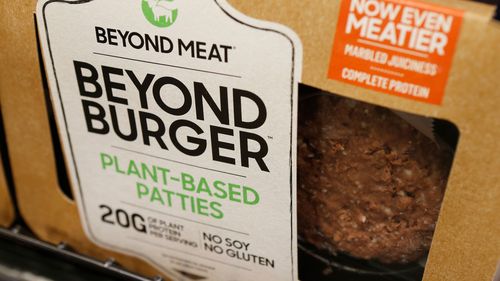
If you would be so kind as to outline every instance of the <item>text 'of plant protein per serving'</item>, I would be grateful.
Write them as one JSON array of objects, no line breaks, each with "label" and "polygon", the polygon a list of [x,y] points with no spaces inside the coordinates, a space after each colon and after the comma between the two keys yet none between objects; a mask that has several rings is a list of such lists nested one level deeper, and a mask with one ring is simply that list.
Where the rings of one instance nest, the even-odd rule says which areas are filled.
[{"label": "text 'of plant protein per serving'", "polygon": [[215,280],[219,281],[270,280],[297,280],[295,197],[297,90],[301,72],[302,49],[298,36],[283,26],[248,18],[221,0],[86,0],[82,1],[42,0],[37,5],[37,21],[50,91],[74,193],[84,228],[89,238],[102,247],[143,258],[174,280]]}]

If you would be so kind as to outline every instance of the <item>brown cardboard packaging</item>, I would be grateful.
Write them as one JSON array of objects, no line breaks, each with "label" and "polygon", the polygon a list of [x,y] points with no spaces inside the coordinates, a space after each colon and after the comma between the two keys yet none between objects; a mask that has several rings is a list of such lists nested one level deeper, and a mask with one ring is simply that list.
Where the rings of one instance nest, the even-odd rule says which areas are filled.
[{"label": "brown cardboard packaging", "polygon": [[233,3],[236,8],[253,17],[279,22],[290,27],[298,33],[304,46],[303,83],[345,96],[394,109],[451,121],[459,128],[461,135],[440,216],[434,237],[424,277],[424,281],[461,280],[491,280],[500,255],[500,203],[500,190],[498,169],[500,161],[495,155],[499,154],[500,122],[497,111],[500,106],[500,82],[497,77],[500,70],[500,55],[497,51],[500,40],[500,24],[492,20],[495,7],[469,1],[428,1],[430,2],[466,10],[442,106],[429,105],[382,94],[377,94],[373,91],[327,79],[330,56],[340,1],[317,1],[313,4],[293,0],[284,5],[279,1],[240,1]]},{"label": "brown cardboard packaging", "polygon": [[12,202],[9,193],[3,165],[0,160],[0,227],[9,227],[13,223],[14,217],[14,211]]},{"label": "brown cardboard packaging", "polygon": [[[500,134],[500,120],[497,113],[500,106],[500,81],[497,76],[500,71],[500,54],[497,49],[500,38],[500,23],[492,21],[494,7],[470,1],[452,1],[436,0],[428,2],[460,9],[465,12],[442,105],[433,105],[378,93],[374,91],[328,79],[327,76],[340,1],[277,1],[264,0],[254,1],[230,0],[234,7],[251,17],[281,23],[297,32],[304,46],[303,83],[344,96],[398,110],[451,121],[459,128],[461,135],[425,273],[424,281],[464,280],[487,281],[492,279],[500,254],[500,203],[500,173],[498,173],[500,148],[497,144]],[[0,44],[2,66],[0,70],[0,88],[2,110],[5,116],[7,137],[21,215],[40,239],[54,243],[65,242],[80,252],[101,259],[112,257],[129,269],[148,275],[154,275],[156,271],[142,261],[100,249],[92,244],[83,233],[75,205],[60,191],[57,175],[37,48],[35,27],[32,20],[36,0],[24,1],[3,1],[0,5],[1,25]]]}]

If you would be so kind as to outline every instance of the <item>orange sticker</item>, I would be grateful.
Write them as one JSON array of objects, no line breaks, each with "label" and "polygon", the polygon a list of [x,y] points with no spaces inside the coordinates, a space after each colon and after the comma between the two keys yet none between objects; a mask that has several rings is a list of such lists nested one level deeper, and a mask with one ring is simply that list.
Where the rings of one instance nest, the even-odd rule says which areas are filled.
[{"label": "orange sticker", "polygon": [[334,79],[393,95],[412,99],[433,104],[441,104],[443,98],[464,11],[411,0],[342,0],[340,14],[332,52],[328,77]]}]

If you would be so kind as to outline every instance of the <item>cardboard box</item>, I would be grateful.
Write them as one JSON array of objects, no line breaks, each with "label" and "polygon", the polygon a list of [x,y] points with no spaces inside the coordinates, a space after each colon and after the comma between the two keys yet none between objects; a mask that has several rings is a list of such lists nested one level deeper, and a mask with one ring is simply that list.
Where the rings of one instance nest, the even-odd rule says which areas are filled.
[{"label": "cardboard box", "polygon": [[304,69],[302,82],[340,95],[407,112],[448,120],[455,124],[460,131],[460,138],[443,205],[431,248],[424,279],[426,281],[451,280],[491,280],[500,255],[499,220],[497,214],[500,210],[498,202],[500,195],[499,176],[498,169],[500,162],[494,155],[500,150],[497,141],[500,136],[500,124],[497,117],[497,109],[500,105],[499,92],[500,82],[496,77],[499,70],[500,55],[495,50],[500,38],[500,24],[491,19],[496,7],[470,1],[425,1],[431,3],[465,10],[463,21],[442,104],[438,106],[391,96],[329,79],[328,74],[332,45],[338,17],[340,1],[317,1],[314,5],[304,4],[300,1],[288,1],[285,7],[278,1],[242,2],[234,3],[236,8],[253,17],[276,21],[288,26],[298,33],[304,45]]},{"label": "cardboard box", "polygon": [[[496,156],[500,151],[497,141],[500,137],[500,124],[497,109],[500,105],[499,87],[500,55],[497,50],[500,39],[500,24],[492,20],[495,7],[470,1],[425,1],[421,2],[464,12],[456,15],[461,21],[454,48],[451,52],[446,82],[432,84],[438,89],[444,89],[441,96],[431,102],[417,101],[329,78],[332,67],[336,65],[336,57],[332,55],[342,1],[317,1],[313,3],[295,0],[287,1],[248,1],[230,0],[230,4],[243,13],[254,18],[280,23],[294,30],[302,41],[304,53],[302,83],[343,96],[394,109],[430,117],[448,120],[456,125],[460,131],[460,139],[426,269],[424,281],[461,280],[488,281],[492,279],[500,254],[500,205],[497,200],[500,196],[500,161]],[[143,261],[104,250],[91,243],[84,235],[75,204],[63,195],[59,187],[47,111],[33,16],[36,1],[12,1],[0,4],[2,25],[10,27],[1,30],[0,37],[5,38],[0,43],[3,64],[0,73],[0,90],[14,177],[21,215],[40,238],[53,243],[64,241],[81,253],[103,259],[113,256],[121,264],[130,269],[150,276],[158,272]]]}]

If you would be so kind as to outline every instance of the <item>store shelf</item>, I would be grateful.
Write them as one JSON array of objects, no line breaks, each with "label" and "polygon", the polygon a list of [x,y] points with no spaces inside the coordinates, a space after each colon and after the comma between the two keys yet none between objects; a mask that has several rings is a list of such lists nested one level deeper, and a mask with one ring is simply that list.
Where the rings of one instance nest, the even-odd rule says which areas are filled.
[{"label": "store shelf", "polygon": [[96,280],[103,281],[161,281],[161,278],[148,278],[137,275],[123,269],[111,259],[106,261],[100,261],[78,254],[74,252],[64,244],[58,245],[53,245],[38,240],[31,235],[24,229],[18,226],[11,229],[0,228],[0,281],[49,281],[49,280],[80,281]]}]

